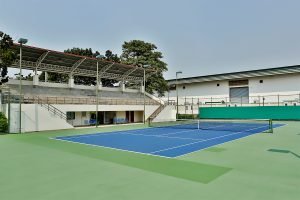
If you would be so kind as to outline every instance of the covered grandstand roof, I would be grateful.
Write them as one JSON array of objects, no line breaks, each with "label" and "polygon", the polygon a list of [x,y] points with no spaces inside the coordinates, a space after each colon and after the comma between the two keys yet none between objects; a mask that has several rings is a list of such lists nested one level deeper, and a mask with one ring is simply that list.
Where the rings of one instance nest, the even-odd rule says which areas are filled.
[{"label": "covered grandstand roof", "polygon": [[[118,63],[82,56],[66,53],[31,46],[23,45],[22,48],[22,68],[30,70],[52,72],[71,75],[72,76],[80,76],[97,77],[97,60],[99,67],[99,77],[102,78],[112,79],[122,81],[143,81],[144,69],[140,67]],[[148,68],[150,69],[146,69],[146,78],[157,72],[155,70]],[[20,48],[19,44],[14,44],[12,48],[17,54]],[[18,58],[11,67],[19,67],[20,60]]]},{"label": "covered grandstand roof", "polygon": [[[270,76],[287,74],[300,73],[300,65],[295,65],[293,66],[280,67],[254,70],[244,71],[227,73],[211,75],[199,76],[193,77],[181,78],[177,79],[178,80],[178,84],[184,84],[197,83],[213,81],[229,80],[238,79],[242,79],[255,77]],[[171,80],[167,80],[169,85],[177,84],[176,83],[176,79],[170,79]]]}]

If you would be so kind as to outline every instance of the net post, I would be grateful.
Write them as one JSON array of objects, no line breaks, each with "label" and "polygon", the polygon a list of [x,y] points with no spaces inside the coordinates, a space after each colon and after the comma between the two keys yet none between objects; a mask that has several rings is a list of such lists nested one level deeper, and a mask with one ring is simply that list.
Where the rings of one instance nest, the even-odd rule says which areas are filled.
[{"label": "net post", "polygon": [[200,120],[198,120],[198,131],[200,128]]},{"label": "net post", "polygon": [[272,119],[269,119],[269,125],[270,133],[273,133],[273,124]]}]

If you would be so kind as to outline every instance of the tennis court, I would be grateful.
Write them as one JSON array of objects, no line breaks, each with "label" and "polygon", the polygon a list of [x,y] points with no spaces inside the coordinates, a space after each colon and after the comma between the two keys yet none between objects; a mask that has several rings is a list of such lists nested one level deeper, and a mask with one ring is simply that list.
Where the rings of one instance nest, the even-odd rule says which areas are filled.
[{"label": "tennis court", "polygon": [[220,120],[177,120],[179,121],[150,123],[150,128],[139,129],[126,131],[120,131],[101,133],[97,133],[71,136],[57,137],[54,139],[58,140],[82,144],[109,148],[132,152],[172,158],[180,156],[207,148],[213,146],[259,133],[272,131],[272,129],[284,125],[282,124],[273,124],[268,120],[240,120],[242,121],[228,120],[224,121]]}]

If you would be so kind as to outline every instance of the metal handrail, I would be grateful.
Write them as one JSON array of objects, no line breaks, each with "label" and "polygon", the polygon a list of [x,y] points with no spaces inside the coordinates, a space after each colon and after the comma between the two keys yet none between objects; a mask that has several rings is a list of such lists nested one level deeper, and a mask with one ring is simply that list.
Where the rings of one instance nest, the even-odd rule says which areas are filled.
[{"label": "metal handrail", "polygon": [[[94,98],[88,97],[90,98],[82,97],[71,97],[49,96],[23,96],[25,95],[21,96],[21,100],[23,103],[30,104],[38,103],[49,104],[85,104],[89,105],[92,104],[96,104],[96,98]],[[144,102],[143,98],[124,99],[116,98],[101,98],[101,96],[98,100],[99,104],[106,105],[142,105],[145,103]],[[14,102],[18,103],[20,98],[20,95],[11,95],[10,100],[11,103],[15,103]],[[158,105],[160,104],[156,101],[151,99],[146,99],[145,104],[148,105]]]},{"label": "metal handrail", "polygon": [[53,113],[53,114],[58,116],[63,119],[67,120],[67,115],[63,112],[52,105],[50,104],[43,104],[42,100],[37,96],[36,97],[38,104],[45,108],[49,111]]}]

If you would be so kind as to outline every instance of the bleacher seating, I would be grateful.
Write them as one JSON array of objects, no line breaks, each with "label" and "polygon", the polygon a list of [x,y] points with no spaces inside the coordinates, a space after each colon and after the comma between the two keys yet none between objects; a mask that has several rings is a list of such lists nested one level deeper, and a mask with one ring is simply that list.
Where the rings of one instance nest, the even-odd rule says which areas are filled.
[{"label": "bleacher seating", "polygon": [[[22,88],[22,93],[26,96],[56,96],[61,97],[59,96],[70,97],[95,97],[96,95],[96,91],[94,90],[90,90],[80,89],[70,88],[44,87],[38,86],[34,87],[30,85],[23,85]],[[100,98],[122,98],[126,99],[135,98],[142,98],[143,94],[139,92],[136,93],[134,92],[111,91],[100,90],[98,95],[102,97]],[[9,85],[11,93],[12,94],[19,94],[19,86],[17,85]]]}]

